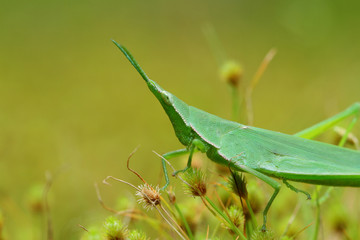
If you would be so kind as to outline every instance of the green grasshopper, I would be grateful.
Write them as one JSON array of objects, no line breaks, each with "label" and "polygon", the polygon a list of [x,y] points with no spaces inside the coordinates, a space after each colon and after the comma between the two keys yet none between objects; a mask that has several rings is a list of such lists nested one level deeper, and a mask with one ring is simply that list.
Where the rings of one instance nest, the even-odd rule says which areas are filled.
[{"label": "green grasshopper", "polygon": [[[191,167],[192,156],[196,150],[206,154],[208,158],[217,163],[228,166],[233,169],[254,175],[275,189],[263,212],[263,224],[262,228],[265,232],[268,211],[282,185],[270,177],[281,179],[287,187],[296,192],[303,192],[310,200],[310,194],[296,188],[286,181],[288,180],[318,185],[360,187],[360,152],[312,140],[309,140],[349,116],[355,116],[340,143],[343,143],[360,115],[360,103],[355,103],[344,111],[294,135],[289,135],[277,132],[240,124],[236,122],[226,120],[186,104],[175,96],[162,88],[155,82],[149,78],[126,48],[113,41],[140,74],[147,84],[150,90],[158,100],[167,114],[172,124],[178,139],[187,148],[167,153],[163,155],[166,160],[189,153],[187,167],[172,174],[174,175],[185,171]],[[165,162],[163,158],[162,164],[165,175],[166,183],[163,189],[167,188],[169,181]]]}]

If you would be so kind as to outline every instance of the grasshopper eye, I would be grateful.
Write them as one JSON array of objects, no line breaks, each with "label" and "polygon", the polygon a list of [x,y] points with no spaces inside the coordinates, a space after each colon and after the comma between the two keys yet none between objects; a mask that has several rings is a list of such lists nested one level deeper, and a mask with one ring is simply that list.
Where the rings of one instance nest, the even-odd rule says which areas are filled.
[{"label": "grasshopper eye", "polygon": [[171,103],[169,95],[164,91],[162,93],[161,91],[161,96],[163,100],[167,105],[171,105]]}]

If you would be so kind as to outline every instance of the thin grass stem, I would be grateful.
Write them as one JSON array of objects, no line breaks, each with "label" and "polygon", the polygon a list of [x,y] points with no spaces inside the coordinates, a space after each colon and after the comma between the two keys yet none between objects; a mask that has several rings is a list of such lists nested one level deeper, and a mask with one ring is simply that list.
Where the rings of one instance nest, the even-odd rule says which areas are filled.
[{"label": "thin grass stem", "polygon": [[193,240],[194,238],[194,237],[191,230],[189,225],[184,216],[182,213],[181,209],[179,208],[178,204],[174,203],[174,206],[176,210],[179,215],[180,218],[183,223],[186,230],[190,239]]},{"label": "thin grass stem", "polygon": [[210,198],[206,196],[204,197],[206,200],[211,206],[224,220],[230,224],[232,230],[239,236],[244,240],[246,240],[246,237],[244,235],[234,224],[217,206],[209,199]]}]

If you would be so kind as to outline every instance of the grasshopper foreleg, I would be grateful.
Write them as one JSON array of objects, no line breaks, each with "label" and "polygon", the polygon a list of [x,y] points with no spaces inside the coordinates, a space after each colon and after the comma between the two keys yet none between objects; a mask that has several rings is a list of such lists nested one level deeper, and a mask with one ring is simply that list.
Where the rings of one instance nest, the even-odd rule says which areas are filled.
[{"label": "grasshopper foreleg", "polygon": [[179,173],[182,172],[184,172],[190,168],[191,168],[191,166],[193,154],[195,152],[198,150],[202,151],[200,152],[205,152],[206,147],[202,141],[198,139],[194,139],[191,143],[188,152],[190,153],[188,158],[187,165],[185,168],[174,172],[172,175],[175,176]]},{"label": "grasshopper foreleg", "polygon": [[166,182],[165,184],[161,189],[161,190],[165,190],[168,186],[170,182],[168,175],[168,172],[166,166],[166,162],[163,158],[166,158],[164,159],[169,160],[176,157],[184,155],[190,152],[186,149],[181,149],[179,150],[178,150],[166,153],[162,155],[163,159],[162,157],[162,166]]},{"label": "grasshopper foreleg", "polygon": [[176,176],[178,173],[183,172],[184,172],[190,168],[191,166],[192,159],[195,147],[195,145],[191,145],[189,151],[190,153],[188,158],[187,165],[184,169],[178,170],[174,172],[173,172],[172,176]]}]

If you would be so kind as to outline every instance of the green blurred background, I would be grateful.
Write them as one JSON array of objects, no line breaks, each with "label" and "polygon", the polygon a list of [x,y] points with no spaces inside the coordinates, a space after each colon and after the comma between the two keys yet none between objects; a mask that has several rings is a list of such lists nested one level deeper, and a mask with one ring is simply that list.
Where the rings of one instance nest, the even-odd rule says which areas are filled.
[{"label": "green blurred background", "polygon": [[[218,67],[202,30],[209,24],[215,29],[228,57],[242,63],[244,70],[244,81],[249,81],[269,49],[275,46],[278,52],[254,93],[255,126],[291,134],[334,114],[360,99],[360,30],[360,5],[359,1],[205,1],[35,1],[2,1],[0,11],[0,207],[4,216],[8,236],[12,239],[30,239],[35,233],[31,226],[36,226],[27,202],[29,192],[37,184],[44,184],[47,169],[56,175],[50,194],[50,205],[56,239],[77,239],[82,232],[76,224],[89,225],[108,215],[98,204],[93,184],[110,174],[137,184],[138,180],[125,169],[127,155],[138,145],[142,145],[133,159],[133,166],[150,182],[158,183],[161,162],[151,151],[162,153],[182,147],[174,135],[170,122],[137,73],[110,41],[114,39],[128,47],[147,73],[163,87],[191,105],[225,118],[231,117],[231,99],[226,85],[219,80]],[[115,184],[111,187],[101,186],[105,201],[111,206],[117,196],[133,192],[123,185]]]}]

